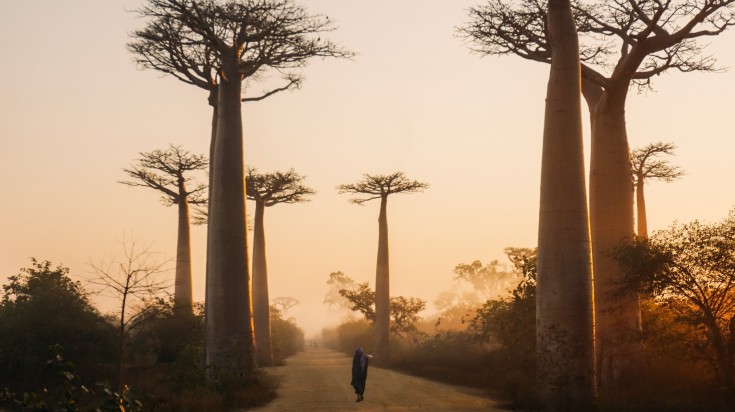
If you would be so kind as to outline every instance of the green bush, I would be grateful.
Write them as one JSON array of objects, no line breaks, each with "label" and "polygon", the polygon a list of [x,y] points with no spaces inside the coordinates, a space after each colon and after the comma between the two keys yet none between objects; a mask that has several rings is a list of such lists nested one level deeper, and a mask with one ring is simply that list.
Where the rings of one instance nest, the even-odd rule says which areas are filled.
[{"label": "green bush", "polygon": [[50,347],[57,346],[63,351],[64,357],[75,364],[77,372],[91,382],[102,379],[110,374],[109,366],[115,355],[116,341],[114,328],[90,304],[86,293],[79,282],[72,281],[69,277],[69,269],[59,266],[53,269],[49,261],[39,262],[32,258],[32,267],[21,270],[20,274],[9,277],[10,283],[3,286],[3,295],[0,304],[0,379],[0,386],[6,386],[17,392],[41,390],[46,384],[49,373],[47,361],[51,356]]}]

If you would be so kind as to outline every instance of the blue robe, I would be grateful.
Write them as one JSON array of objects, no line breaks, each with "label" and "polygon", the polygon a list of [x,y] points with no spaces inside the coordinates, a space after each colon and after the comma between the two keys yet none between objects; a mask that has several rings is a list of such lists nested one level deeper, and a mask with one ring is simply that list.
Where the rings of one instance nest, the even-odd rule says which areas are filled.
[{"label": "blue robe", "polygon": [[[353,358],[352,369],[352,377],[351,384],[354,388],[356,394],[362,396],[365,390],[366,380],[367,376],[369,359],[362,354],[357,353]],[[361,359],[364,358],[364,367],[361,366]]]}]

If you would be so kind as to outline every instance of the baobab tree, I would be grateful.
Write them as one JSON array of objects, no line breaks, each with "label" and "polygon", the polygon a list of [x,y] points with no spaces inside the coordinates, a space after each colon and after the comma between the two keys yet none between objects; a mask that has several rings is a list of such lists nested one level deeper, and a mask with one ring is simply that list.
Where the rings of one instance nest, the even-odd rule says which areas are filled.
[{"label": "baobab tree", "polygon": [[670,182],[680,178],[684,175],[684,171],[680,168],[672,165],[666,160],[657,157],[667,155],[673,156],[676,146],[672,143],[656,142],[634,150],[631,153],[632,173],[635,186],[636,199],[637,233],[639,237],[648,237],[646,207],[644,193],[644,182],[652,180],[661,180],[665,182]]},{"label": "baobab tree", "polygon": [[253,316],[255,331],[258,365],[263,366],[273,366],[273,356],[271,336],[270,303],[268,288],[268,274],[267,270],[264,219],[265,208],[274,206],[281,203],[290,204],[310,201],[309,196],[315,194],[315,190],[303,185],[304,178],[292,169],[286,172],[258,173],[256,169],[248,168],[246,182],[246,193],[249,200],[255,201],[255,206],[252,271]]},{"label": "baobab tree", "polygon": [[347,193],[357,195],[349,201],[355,204],[360,205],[375,199],[380,199],[379,226],[379,236],[376,271],[375,325],[376,341],[376,351],[378,362],[386,364],[390,363],[390,308],[388,226],[386,210],[388,197],[392,194],[421,192],[430,186],[426,183],[408,179],[401,171],[388,175],[374,175],[364,174],[362,179],[356,183],[339,185],[337,188],[340,194]]},{"label": "baobab tree", "polygon": [[170,144],[168,149],[140,153],[133,166],[123,169],[132,180],[120,181],[123,185],[145,187],[153,189],[163,194],[162,199],[165,206],[178,205],[178,227],[174,303],[176,313],[183,311],[192,314],[192,282],[189,207],[190,204],[197,205],[206,204],[206,199],[203,194],[207,186],[203,184],[197,184],[192,187],[186,187],[193,179],[188,173],[206,169],[208,162],[204,156],[191,154],[180,146]]},{"label": "baobab tree", "polygon": [[[615,285],[623,277],[620,269],[607,253],[613,247],[634,234],[633,188],[630,173],[631,167],[625,117],[625,102],[632,85],[643,91],[650,88],[654,77],[664,72],[674,70],[684,72],[717,70],[714,58],[703,54],[702,38],[719,35],[735,23],[735,0],[673,0],[664,2],[645,0],[612,0],[595,2],[573,1],[572,6],[579,34],[582,38],[580,52],[583,94],[590,112],[592,137],[590,165],[590,222],[594,268],[596,342],[599,379],[603,383],[616,383],[623,372],[640,355],[641,345],[632,338],[640,329],[638,295],[631,291],[622,296]],[[514,54],[528,60],[550,63],[552,54],[547,34],[546,1],[524,0],[512,3],[501,0],[490,0],[486,5],[470,8],[471,21],[459,30],[471,43],[471,50],[482,55],[499,55]]]},{"label": "baobab tree", "polygon": [[287,84],[250,100],[258,100],[299,84],[301,78],[293,71],[304,66],[312,57],[350,57],[349,53],[320,35],[335,29],[326,17],[311,14],[291,0],[148,0],[137,12],[148,20],[146,28],[133,33],[134,40],[129,45],[142,67],[156,70],[208,91],[209,102],[214,107],[210,151],[210,168],[207,251],[207,282],[205,303],[206,335],[205,361],[210,383],[219,376],[235,377],[256,367],[249,270],[247,256],[242,113],[243,85],[260,78],[269,69],[284,74]]},{"label": "baobab tree", "polygon": [[581,110],[579,43],[569,0],[548,0],[547,26],[551,61],[546,97],[543,140],[538,243],[536,313],[537,387],[539,399],[551,410],[581,410],[593,404],[595,395],[592,269],[584,168]]}]

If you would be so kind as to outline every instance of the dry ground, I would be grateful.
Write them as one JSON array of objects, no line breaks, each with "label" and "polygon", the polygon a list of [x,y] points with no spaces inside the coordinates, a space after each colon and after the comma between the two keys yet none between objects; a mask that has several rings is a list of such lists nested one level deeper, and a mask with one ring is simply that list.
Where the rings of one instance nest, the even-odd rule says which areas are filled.
[{"label": "dry ground", "polygon": [[279,378],[278,398],[266,406],[250,410],[254,412],[279,412],[300,411],[341,412],[354,410],[367,411],[500,411],[497,404],[477,390],[438,383],[389,370],[373,367],[369,369],[364,402],[355,403],[356,396],[350,384],[351,372],[351,358],[340,353],[321,348],[310,348],[288,360],[285,366],[270,368],[266,372]]}]

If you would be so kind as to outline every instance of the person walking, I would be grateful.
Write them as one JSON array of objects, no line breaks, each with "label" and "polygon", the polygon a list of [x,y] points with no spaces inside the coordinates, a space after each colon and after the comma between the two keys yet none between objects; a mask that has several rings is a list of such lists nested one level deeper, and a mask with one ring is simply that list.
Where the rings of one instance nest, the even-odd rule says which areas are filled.
[{"label": "person walking", "polygon": [[369,356],[365,354],[362,348],[356,348],[352,364],[352,377],[351,384],[354,388],[357,395],[356,403],[364,400],[364,394],[368,369],[369,363]]}]

